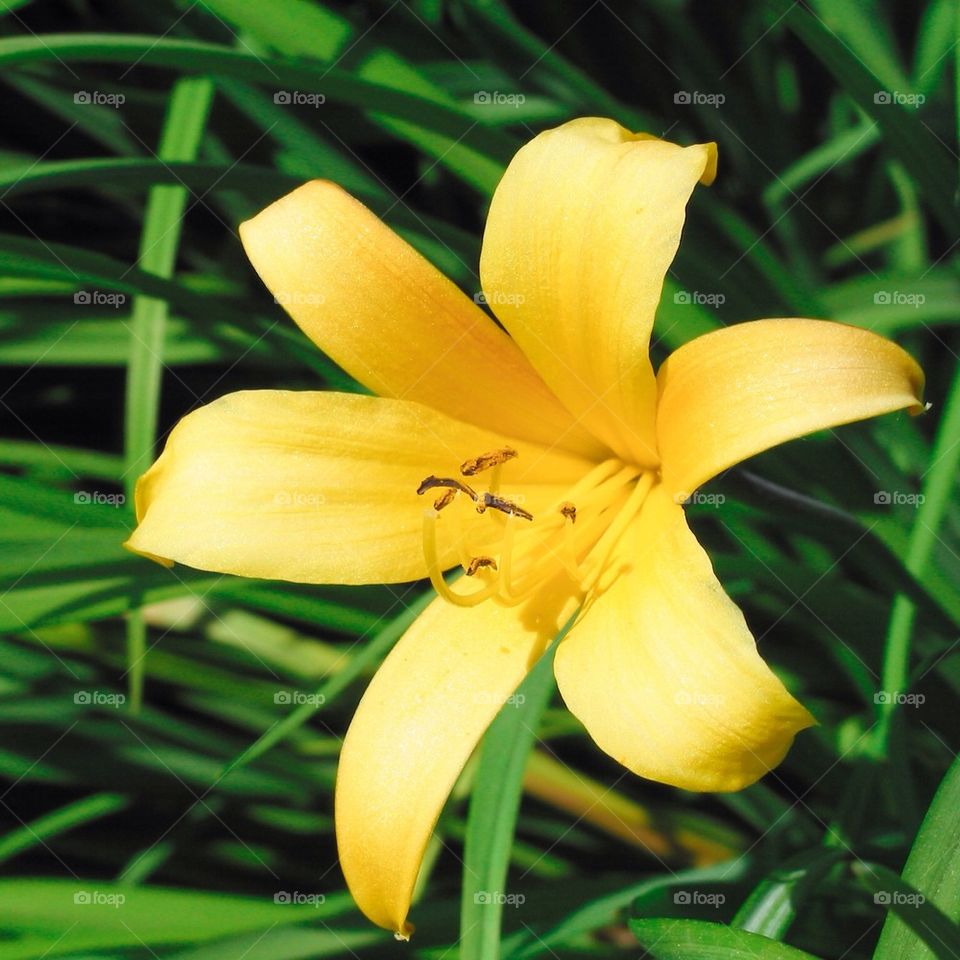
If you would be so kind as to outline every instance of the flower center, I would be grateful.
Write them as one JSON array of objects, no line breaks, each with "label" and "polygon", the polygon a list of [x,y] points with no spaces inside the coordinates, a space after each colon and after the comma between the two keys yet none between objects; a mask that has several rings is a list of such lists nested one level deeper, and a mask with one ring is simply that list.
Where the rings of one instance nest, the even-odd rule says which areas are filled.
[{"label": "flower center", "polygon": [[[596,584],[609,563],[617,541],[639,510],[654,482],[654,473],[614,458],[602,461],[555,500],[534,511],[531,504],[500,489],[504,466],[519,456],[514,448],[504,447],[467,460],[460,467],[461,477],[428,476],[418,485],[418,496],[432,490],[438,493],[432,507],[423,512],[423,548],[430,579],[438,594],[456,605],[473,606],[491,598],[502,605],[518,605],[532,596],[541,584],[563,571],[583,595]],[[480,583],[476,589],[464,590],[445,582],[439,542],[444,542],[444,555],[454,552],[466,576]],[[485,490],[473,478],[484,474]]]}]

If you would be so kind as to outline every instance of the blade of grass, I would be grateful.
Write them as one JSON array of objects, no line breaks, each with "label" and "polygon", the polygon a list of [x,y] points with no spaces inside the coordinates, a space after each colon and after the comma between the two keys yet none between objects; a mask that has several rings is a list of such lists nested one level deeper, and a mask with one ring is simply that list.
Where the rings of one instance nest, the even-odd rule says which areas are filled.
[{"label": "blade of grass", "polygon": [[88,796],[41,816],[0,838],[0,864],[52,837],[124,808],[128,803],[128,799],[118,794],[101,793]]},{"label": "blade of grass", "polygon": [[[960,366],[958,366],[938,428],[923,486],[923,500],[919,504],[904,560],[907,571],[918,581],[922,581],[938,540],[938,532],[951,503],[960,464],[960,443],[956,440],[960,433]],[[881,755],[886,755],[890,747],[894,718],[897,713],[897,694],[906,692],[910,686],[909,667],[912,631],[916,612],[916,604],[904,594],[898,594],[894,601],[885,644],[882,674],[882,689],[887,695],[879,705],[876,750]]]},{"label": "blade of grass", "polygon": [[[133,502],[136,481],[152,461],[156,439],[163,365],[163,348],[169,307],[165,300],[139,296],[134,301],[131,322],[131,337],[125,401],[125,483],[128,502]],[[138,262],[143,271],[166,278],[173,276],[188,196],[185,187],[164,185],[151,188],[143,225]],[[192,161],[197,155],[212,102],[213,84],[206,77],[186,77],[176,83],[171,94],[158,151],[159,161]],[[142,703],[146,650],[146,624],[140,611],[130,611],[127,618],[130,712],[137,713]]]},{"label": "blade of grass", "polygon": [[569,628],[568,624],[548,651],[543,655],[519,688],[515,703],[509,702],[503,706],[483,738],[479,762],[469,808],[462,880],[460,960],[499,960],[501,925],[510,853],[521,795],[525,766],[536,737],[540,717],[554,690],[553,657],[557,644]]}]

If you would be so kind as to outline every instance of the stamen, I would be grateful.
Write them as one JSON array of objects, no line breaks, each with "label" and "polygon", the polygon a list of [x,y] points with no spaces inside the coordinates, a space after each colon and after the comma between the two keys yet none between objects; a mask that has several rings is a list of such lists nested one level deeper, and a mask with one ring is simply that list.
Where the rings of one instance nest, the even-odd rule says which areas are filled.
[{"label": "stamen", "polygon": [[435,510],[439,512],[451,503],[457,495],[458,491],[454,489],[447,489],[442,495],[435,500],[433,506]]},{"label": "stamen", "polygon": [[501,464],[518,456],[518,452],[514,448],[505,447],[498,450],[488,452],[464,462],[460,468],[462,475],[471,477],[490,468]]},{"label": "stamen", "polygon": [[473,501],[478,502],[479,498],[476,492],[466,484],[453,478],[444,478],[430,475],[421,482],[416,491],[418,495],[421,495],[430,489],[441,487],[460,491],[468,495]]},{"label": "stamen", "polygon": [[478,569],[482,568],[489,568],[496,572],[498,568],[496,560],[488,556],[478,556],[471,559],[466,569],[466,575],[471,577],[475,575]]},{"label": "stamen", "polygon": [[614,549],[621,536],[642,506],[654,483],[654,474],[649,472],[642,475],[625,503],[613,521],[607,528],[591,552],[591,556],[588,560],[590,571],[583,584],[585,590],[591,589],[597,582],[608,565]]},{"label": "stamen", "polygon": [[461,606],[472,607],[493,596],[497,589],[497,580],[470,594],[461,594],[452,590],[443,577],[443,571],[439,561],[437,546],[436,528],[439,515],[435,510],[425,510],[423,526],[423,549],[430,580],[437,594],[449,602]]},{"label": "stamen", "polygon": [[563,516],[571,521],[571,525],[575,523],[577,514],[576,506],[570,501],[566,501],[560,506],[559,511]]},{"label": "stamen", "polygon": [[488,491],[483,494],[481,499],[477,506],[477,513],[483,514],[488,507],[501,511],[509,516],[518,516],[529,521],[533,521],[533,515],[508,499],[492,493]]}]

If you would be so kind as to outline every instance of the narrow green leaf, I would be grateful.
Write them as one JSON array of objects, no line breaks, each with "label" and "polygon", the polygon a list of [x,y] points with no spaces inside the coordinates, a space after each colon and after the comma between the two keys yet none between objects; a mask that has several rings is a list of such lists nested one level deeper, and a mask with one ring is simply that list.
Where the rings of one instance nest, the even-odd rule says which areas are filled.
[{"label": "narrow green leaf", "polygon": [[127,799],[117,794],[101,793],[85,797],[26,823],[0,838],[0,862],[4,862],[24,851],[43,843],[50,838],[101,817],[108,816],[127,805]]},{"label": "narrow green leaf", "polygon": [[462,881],[460,960],[499,960],[502,913],[508,897],[506,890],[507,873],[527,757],[534,744],[540,717],[554,690],[553,657],[556,646],[566,631],[566,626],[558,639],[541,658],[519,688],[515,698],[504,705],[484,736],[469,809]]},{"label": "narrow green leaf", "polygon": [[818,960],[813,955],[759,935],[704,921],[663,919],[639,920],[630,920],[630,927],[650,956],[658,960]]},{"label": "narrow green leaf", "polygon": [[800,908],[840,857],[840,851],[819,848],[796,856],[777,868],[756,887],[740,908],[731,923],[732,927],[781,941],[792,925]]},{"label": "narrow green leaf", "polygon": [[[960,760],[954,760],[928,809],[912,848],[902,875],[904,883],[921,894],[953,923],[960,921],[960,819],[956,816],[960,805]],[[897,914],[891,913],[887,918],[873,960],[932,960],[936,955],[922,941],[915,931]]]},{"label": "narrow green leaf", "polygon": [[[920,939],[938,960],[956,960],[960,955],[960,929],[923,895],[890,870],[878,864],[859,862],[852,865],[852,873],[873,896],[874,905],[887,909],[889,915],[896,916]],[[879,950],[874,955],[875,959],[881,956]]]}]

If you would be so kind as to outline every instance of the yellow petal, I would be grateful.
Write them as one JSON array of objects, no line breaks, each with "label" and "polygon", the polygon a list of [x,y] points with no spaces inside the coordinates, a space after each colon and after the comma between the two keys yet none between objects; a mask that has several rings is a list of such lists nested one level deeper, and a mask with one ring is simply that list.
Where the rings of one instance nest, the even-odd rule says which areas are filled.
[{"label": "yellow petal", "polygon": [[583,423],[621,455],[642,465],[657,465],[654,436],[655,382],[648,354],[649,338],[665,275],[677,249],[688,199],[699,178],[709,178],[715,168],[716,146],[710,143],[685,148],[642,134],[633,134],[611,120],[585,117],[541,134],[519,151],[510,164],[493,197],[483,241],[481,276],[484,291],[495,313],[552,389]]},{"label": "yellow petal", "polygon": [[[253,577],[317,583],[397,582],[426,576],[422,539],[423,512],[436,496],[436,490],[417,497],[416,488],[428,474],[456,477],[462,461],[503,445],[505,438],[521,455],[504,466],[504,487],[534,508],[561,495],[565,484],[585,472],[589,465],[572,455],[549,451],[460,423],[421,404],[366,396],[315,392],[247,391],[228,395],[184,417],[171,434],[161,457],[140,480],[136,494],[139,525],[126,545],[138,552],[204,569]],[[447,524],[440,523],[440,551],[445,567],[455,562]]]},{"label": "yellow petal", "polygon": [[801,319],[751,321],[705,334],[677,349],[658,371],[659,399],[657,429],[664,481],[671,492],[688,493],[713,476],[744,459],[780,443],[822,429],[905,408],[920,411],[924,375],[915,361],[895,343],[861,328],[825,321]]},{"label": "yellow petal", "polygon": [[569,582],[560,578],[523,606],[506,608],[489,601],[468,610],[437,598],[402,638],[372,680],[353,719],[342,748],[336,786],[336,829],[341,865],[349,887],[359,907],[372,921],[405,937],[413,930],[405,921],[424,850],[450,790],[487,726],[575,609]]},{"label": "yellow petal", "polygon": [[599,592],[588,600],[577,623],[557,649],[555,671],[563,698],[600,747],[619,762],[641,776],[693,790],[729,791],[747,786],[781,761],[797,732],[814,722],[806,710],[794,700],[760,657],[741,613],[720,587],[707,556],[687,526],[681,509],[659,485],[651,492],[639,516],[620,541],[612,569],[605,574]]},{"label": "yellow petal", "polygon": [[239,228],[248,257],[275,298],[321,350],[377,395],[419,401],[458,419],[523,438],[585,451],[597,451],[596,441],[588,437],[545,386],[513,341],[469,298],[367,208],[332,182],[312,181],[284,196]]}]

